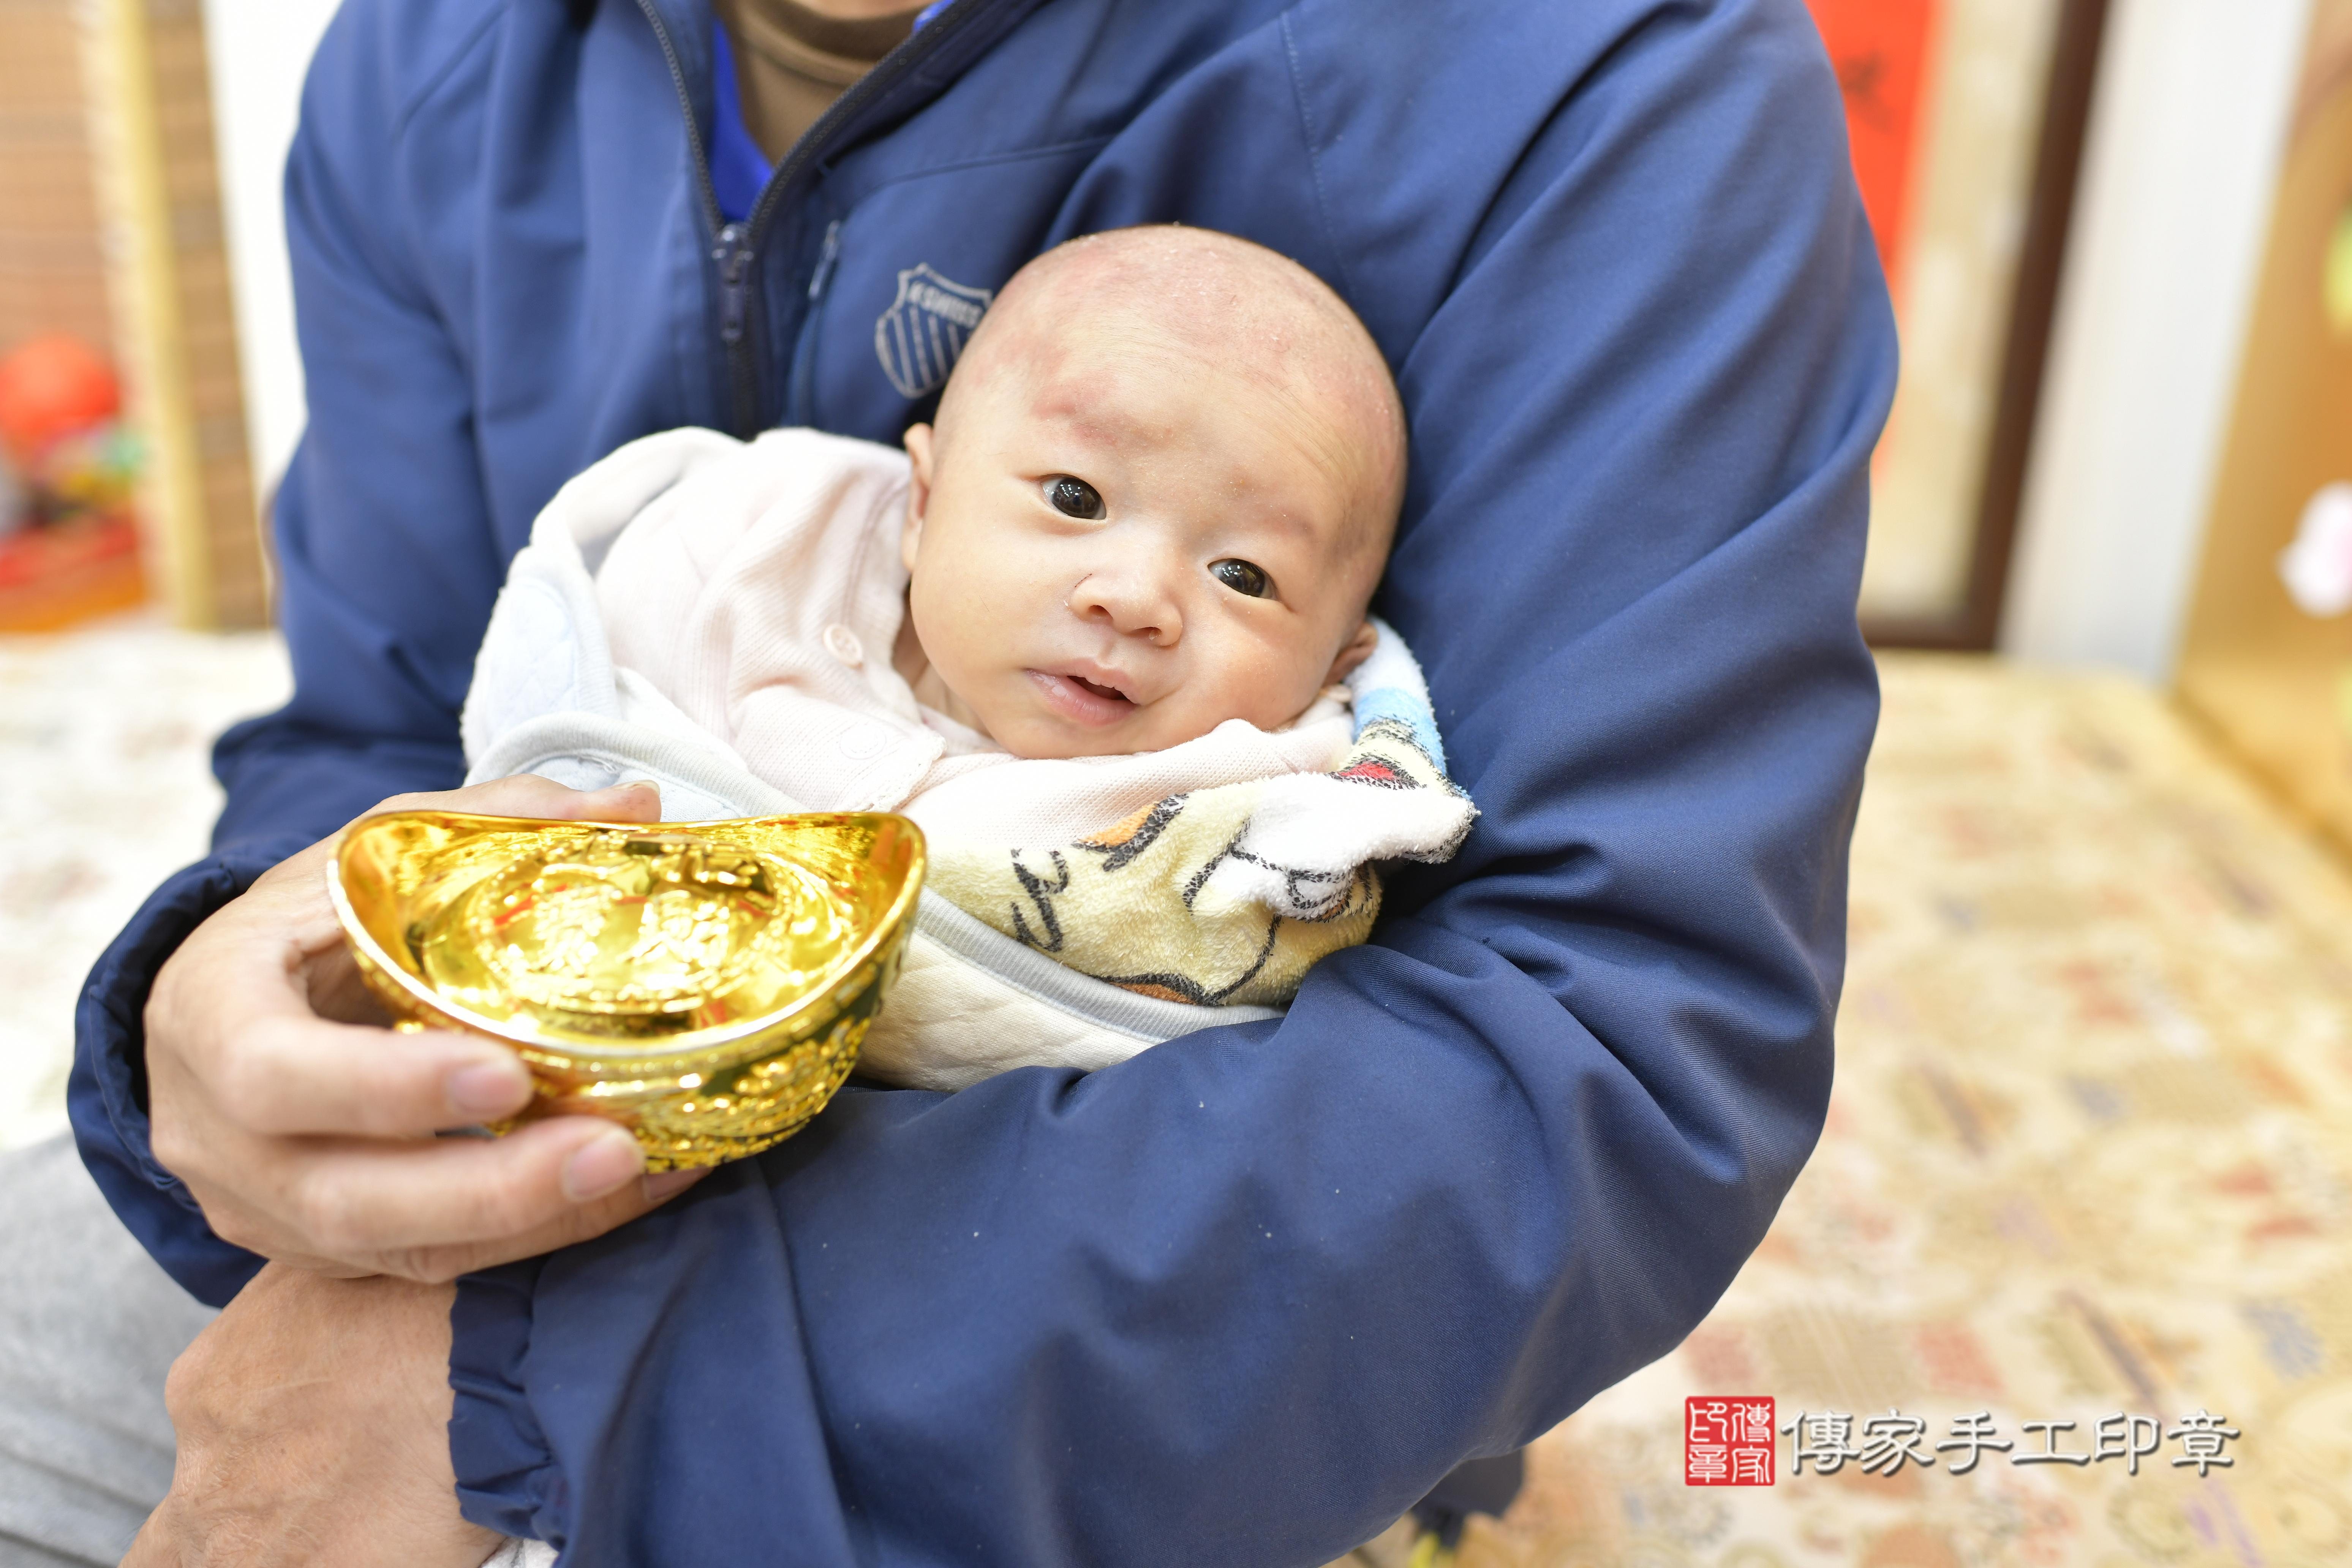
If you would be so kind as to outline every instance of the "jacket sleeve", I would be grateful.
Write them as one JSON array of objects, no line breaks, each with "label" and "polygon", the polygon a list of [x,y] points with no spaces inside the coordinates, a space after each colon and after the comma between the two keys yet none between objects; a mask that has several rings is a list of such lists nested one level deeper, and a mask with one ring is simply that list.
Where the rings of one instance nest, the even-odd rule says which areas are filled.
[{"label": "jacket sleeve", "polygon": [[327,34],[306,87],[303,118],[286,170],[288,230],[310,418],[274,501],[278,609],[294,668],[295,694],[281,711],[232,728],[215,747],[214,769],[228,793],[210,858],[167,881],[98,963],[80,998],[68,1108],[83,1158],[121,1218],[186,1289],[213,1304],[226,1301],[258,1267],[258,1260],[213,1237],[184,1188],[154,1162],[149,1145],[141,1015],[156,972],[189,931],[273,865],[394,793],[455,787],[463,778],[457,715],[501,570],[472,442],[467,384],[432,300],[404,280],[414,272],[377,237],[397,199],[387,138],[352,133],[350,127],[396,123],[383,69],[373,68],[346,14]]},{"label": "jacket sleeve", "polygon": [[601,1241],[464,1281],[457,1311],[455,1458],[469,1517],[558,1543],[575,1568],[755,1560],[787,1540],[812,1564],[1321,1563],[1378,1531],[1462,1458],[1519,1446],[1678,1342],[1727,1288],[1812,1148],[1826,1108],[1843,939],[1846,853],[1877,696],[1853,614],[1867,511],[1867,463],[1892,392],[1895,346],[1884,287],[1848,170],[1836,88],[1799,5],[1661,4],[1563,99],[1528,146],[1495,152],[1511,172],[1400,373],[1415,434],[1412,492],[1380,606],[1424,657],[1456,772],[1484,813],[1459,858],[1399,881],[1375,941],[1319,963],[1284,1021],[1189,1036],[1092,1076],[1024,1069],[956,1094],[848,1092],[800,1137]]}]

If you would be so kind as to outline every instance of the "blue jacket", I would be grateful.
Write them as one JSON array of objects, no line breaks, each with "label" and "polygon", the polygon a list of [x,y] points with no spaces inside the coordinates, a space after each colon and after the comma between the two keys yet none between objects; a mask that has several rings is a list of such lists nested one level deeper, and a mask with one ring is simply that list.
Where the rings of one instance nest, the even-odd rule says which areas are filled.
[{"label": "blue jacket", "polygon": [[148,1149],[139,1014],[155,967],[193,924],[274,862],[392,793],[458,782],[457,710],[501,572],[560,481],[627,439],[668,426],[800,424],[887,441],[919,416],[972,315],[1026,257],[1087,229],[1176,219],[1246,235],[1301,259],[1350,300],[1397,370],[1413,435],[1410,498],[1378,607],[1423,654],[1455,770],[1485,814],[1455,861],[1398,878],[1374,942],[1319,964],[1285,1021],[1196,1034],[1092,1077],[1024,1069],[955,1095],[853,1089],[803,1135],[604,1239],[465,1280],[456,1310],[454,1458],[470,1518],[563,1544],[568,1564],[1318,1563],[1384,1525],[1462,1458],[1512,1448],[1677,1342],[1726,1289],[1815,1142],[1830,1087],[1847,846],[1877,698],[1854,616],[1872,452],[1895,377],[1892,321],[1846,155],[1837,88],[1800,0],[958,0],[847,95],[781,167],[747,224],[722,227],[700,160],[711,129],[709,19],[698,0],[348,0],[313,65],[286,186],[310,422],[275,510],[293,700],[223,739],[215,763],[229,794],[211,858],[166,883],[99,964],[81,1004],[72,1111],[87,1161],[123,1219],[190,1290],[219,1302],[257,1266],[216,1237]]}]

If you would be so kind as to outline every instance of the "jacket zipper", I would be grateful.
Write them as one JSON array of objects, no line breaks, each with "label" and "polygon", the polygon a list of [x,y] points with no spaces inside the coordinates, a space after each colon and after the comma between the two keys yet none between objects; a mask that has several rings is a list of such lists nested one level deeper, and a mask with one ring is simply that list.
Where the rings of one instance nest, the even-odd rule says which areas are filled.
[{"label": "jacket zipper", "polygon": [[[786,153],[745,222],[730,224],[720,212],[690,90],[673,39],[653,0],[636,0],[662,49],[685,120],[704,214],[716,241],[711,254],[720,274],[721,340],[728,361],[736,435],[748,439],[763,426],[751,317],[759,243],[785,191],[803,174],[836,129],[895,85],[970,25],[972,16],[990,8],[989,0],[961,0],[914,34],[846,90]],[[825,256],[812,284],[813,296],[837,249],[838,223],[827,230]]]},{"label": "jacket zipper", "polygon": [[732,358],[740,351],[745,338],[751,266],[754,253],[745,224],[728,224],[719,229],[713,257],[719,268],[721,286],[721,339]]},{"label": "jacket zipper", "polygon": [[749,234],[740,226],[726,225],[720,211],[689,88],[673,39],[653,0],[638,0],[638,7],[651,26],[664,56],[683,113],[703,212],[716,240],[712,257],[720,268],[722,338],[729,365],[734,433],[746,438],[756,432],[758,424],[757,390],[753,366],[747,345],[748,281],[751,269],[752,249]]}]

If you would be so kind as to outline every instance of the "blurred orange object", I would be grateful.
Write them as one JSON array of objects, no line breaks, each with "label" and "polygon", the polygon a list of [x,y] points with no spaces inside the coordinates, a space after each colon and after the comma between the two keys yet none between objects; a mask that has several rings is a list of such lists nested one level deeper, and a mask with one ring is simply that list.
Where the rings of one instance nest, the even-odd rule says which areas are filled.
[{"label": "blurred orange object", "polygon": [[18,463],[31,465],[54,441],[107,422],[120,410],[120,384],[105,359],[82,341],[68,333],[52,332],[27,339],[0,358],[0,440]]},{"label": "blurred orange object", "polygon": [[1884,265],[1891,282],[1898,279],[1924,93],[1935,45],[1941,0],[1807,0],[1837,73],[1844,99],[1853,161]]},{"label": "blurred orange object", "polygon": [[0,632],[45,631],[135,605],[145,597],[132,497],[139,463],[138,442],[120,420],[120,384],[104,357],[70,333],[47,333],[24,341],[0,357],[0,448],[22,473],[16,516],[0,519]]},{"label": "blurred orange object", "polygon": [[0,633],[43,632],[137,605],[146,597],[136,525],[128,516],[79,520],[63,526],[24,529],[0,541]]}]

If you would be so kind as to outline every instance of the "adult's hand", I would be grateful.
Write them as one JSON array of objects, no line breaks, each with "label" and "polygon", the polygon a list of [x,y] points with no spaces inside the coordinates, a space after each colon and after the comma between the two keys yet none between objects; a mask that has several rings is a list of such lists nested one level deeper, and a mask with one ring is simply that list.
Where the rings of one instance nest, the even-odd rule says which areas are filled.
[{"label": "adult's hand", "polygon": [[447,1380],[452,1287],[384,1279],[342,1281],[273,1264],[261,1271],[173,1364],[165,1394],[179,1442],[173,1485],[124,1559],[125,1568],[191,1568],[221,1563],[250,1568],[331,1563],[347,1568],[478,1568],[501,1539],[460,1517],[446,1432],[454,1398]]},{"label": "adult's hand", "polygon": [[[530,1100],[530,1079],[516,1057],[494,1042],[454,1032],[386,1030],[348,954],[326,890],[327,844],[318,844],[280,863],[197,929],[160,972],[144,1015],[152,1148],[157,1159],[187,1184],[217,1236],[273,1260],[336,1275],[388,1274],[433,1282],[596,1236],[636,1215],[691,1183],[692,1173],[645,1177],[641,1152],[625,1129],[590,1117],[535,1121],[498,1141],[432,1135],[512,1115]],[[379,810],[436,808],[494,815],[633,822],[658,819],[658,790],[647,784],[585,793],[527,774],[446,793],[394,796]]]}]

